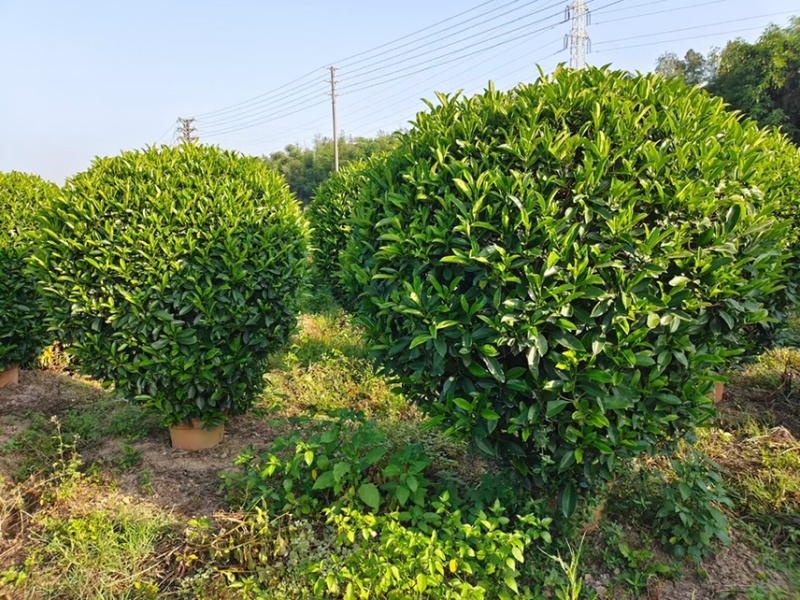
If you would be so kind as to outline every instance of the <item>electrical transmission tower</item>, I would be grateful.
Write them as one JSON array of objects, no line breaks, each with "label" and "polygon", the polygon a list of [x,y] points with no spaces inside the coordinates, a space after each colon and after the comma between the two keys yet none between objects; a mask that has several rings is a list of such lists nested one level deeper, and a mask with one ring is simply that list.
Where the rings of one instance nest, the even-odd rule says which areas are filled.
[{"label": "electrical transmission tower", "polygon": [[570,56],[570,67],[576,69],[581,69],[585,67],[586,63],[586,55],[590,50],[590,39],[586,29],[590,19],[590,13],[585,0],[572,0],[571,4],[567,9],[567,16],[572,20],[572,30],[569,36]]},{"label": "electrical transmission tower", "polygon": [[178,118],[178,134],[180,138],[183,142],[193,142],[194,140],[193,133],[197,130],[193,125],[195,118]]}]

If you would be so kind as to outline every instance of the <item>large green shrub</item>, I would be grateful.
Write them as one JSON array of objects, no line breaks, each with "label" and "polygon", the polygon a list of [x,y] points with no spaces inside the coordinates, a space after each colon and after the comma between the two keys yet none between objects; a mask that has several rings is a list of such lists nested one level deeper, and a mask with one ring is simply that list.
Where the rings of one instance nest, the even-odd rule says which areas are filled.
[{"label": "large green shrub", "polygon": [[337,300],[346,303],[345,293],[336,275],[340,270],[339,255],[345,249],[350,233],[349,219],[351,215],[355,189],[364,178],[363,171],[367,161],[356,161],[335,174],[318,187],[308,208],[308,216],[312,229],[312,253],[315,276],[322,281],[329,282]]},{"label": "large green shrub", "polygon": [[281,176],[271,171],[260,161],[212,147],[185,145],[175,148],[153,148],[96,160],[88,171],[69,179],[60,198],[44,214],[41,225],[41,249],[34,261],[49,298],[53,325],[79,358],[84,372],[113,384],[120,393],[163,415],[166,423],[175,424],[194,418],[208,424],[245,411],[262,388],[265,357],[285,342],[295,325],[296,296],[305,276],[307,227],[298,205]]},{"label": "large green shrub", "polygon": [[26,260],[33,251],[31,233],[37,211],[57,194],[57,186],[34,175],[17,172],[0,173],[0,371],[17,364],[26,364],[33,361],[46,343],[45,315],[35,279],[26,272]]},{"label": "large green shrub", "polygon": [[722,101],[678,82],[599,69],[559,70],[553,75],[505,93],[491,89],[471,99],[439,96],[440,105],[420,115],[393,155],[372,165],[354,211],[353,234],[344,255],[344,283],[359,298],[360,317],[383,368],[400,379],[407,391],[452,431],[470,435],[482,450],[513,462],[540,490],[558,491],[562,512],[572,514],[578,498],[612,476],[617,464],[643,452],[657,452],[690,432],[713,413],[708,394],[717,369],[729,355],[723,342],[743,326],[765,320],[764,297],[780,291],[783,225],[773,220],[776,160],[762,149],[774,136],[726,111]]},{"label": "large green shrub", "polygon": [[749,335],[742,343],[760,352],[763,348],[785,343],[788,330],[789,317],[797,313],[800,296],[800,230],[800,150],[784,136],[774,135],[768,139],[763,152],[768,155],[775,168],[767,170],[764,175],[771,179],[768,184],[778,205],[775,215],[791,223],[784,240],[785,244],[783,252],[786,266],[785,293],[775,294],[768,298],[766,306],[777,321],[757,330],[760,335]]}]

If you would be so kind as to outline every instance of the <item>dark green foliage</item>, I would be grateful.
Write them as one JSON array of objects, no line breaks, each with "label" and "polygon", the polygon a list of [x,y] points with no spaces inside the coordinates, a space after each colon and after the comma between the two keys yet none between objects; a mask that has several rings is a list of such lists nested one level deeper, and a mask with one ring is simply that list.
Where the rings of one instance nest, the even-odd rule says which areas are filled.
[{"label": "dark green foliage", "polygon": [[[656,69],[659,74],[669,77],[679,77],[692,84],[704,83],[708,91],[723,98],[734,109],[742,112],[745,117],[756,119],[762,126],[779,127],[796,144],[800,143],[800,18],[794,17],[786,28],[770,25],[754,44],[737,38],[706,57],[690,49],[683,60],[670,53],[660,56]],[[798,297],[797,280],[800,273],[800,150],[791,151],[789,142],[773,137],[768,151],[784,164],[772,172],[778,184],[775,197],[780,204],[779,215],[795,223],[786,238],[786,254],[790,256],[788,263],[788,297],[782,295],[770,299],[769,307],[777,322],[768,327],[746,332],[740,341],[750,354],[759,349],[770,346],[782,334],[780,330],[786,321],[786,314],[794,312]]]},{"label": "dark green foliage", "polygon": [[17,364],[27,365],[33,362],[47,342],[46,328],[43,321],[45,315],[36,281],[26,270],[25,265],[34,248],[31,235],[37,211],[58,193],[58,187],[34,175],[13,172],[0,174],[0,371]]},{"label": "dark green foliage", "polygon": [[54,328],[80,361],[82,371],[114,385],[118,393],[162,415],[166,423],[175,424],[195,418],[208,424],[245,411],[262,388],[266,357],[284,343],[295,326],[296,298],[305,276],[307,225],[284,180],[261,162],[212,147],[186,145],[176,148],[153,148],[96,160],[88,171],[69,180],[60,198],[42,215],[40,247],[34,264],[45,286]]},{"label": "dark green foliage", "polygon": [[784,136],[772,135],[763,141],[760,149],[763,161],[770,166],[763,169],[760,187],[770,190],[768,200],[776,202],[775,217],[788,223],[781,250],[785,266],[785,273],[782,283],[785,289],[766,298],[765,305],[774,321],[743,329],[743,335],[735,337],[735,342],[750,359],[768,348],[782,345],[790,341],[791,335],[790,327],[791,317],[797,313],[800,296],[800,150]]},{"label": "dark green foliage", "polygon": [[314,271],[318,280],[329,284],[337,300],[341,303],[347,304],[346,295],[337,276],[340,270],[339,256],[346,246],[350,233],[349,221],[352,211],[353,202],[358,186],[366,180],[363,171],[367,164],[364,160],[350,164],[338,173],[334,173],[325,183],[318,187],[308,208],[307,213],[312,229],[312,251]]},{"label": "dark green foliage", "polygon": [[717,542],[729,545],[728,520],[722,509],[733,510],[734,504],[719,473],[720,467],[696,449],[690,448],[671,457],[637,464],[635,468],[621,472],[615,482],[609,503],[609,510],[614,518],[627,523],[637,522],[668,550],[678,557],[689,556],[697,561],[712,553]]},{"label": "dark green foliage", "polygon": [[778,138],[726,111],[723,101],[675,80],[594,69],[574,71],[559,68],[554,75],[504,94],[492,89],[469,100],[440,96],[441,105],[422,115],[391,156],[373,165],[354,211],[353,234],[344,256],[346,287],[359,298],[360,319],[383,367],[440,423],[470,438],[485,452],[513,463],[537,487],[558,495],[561,512],[572,515],[580,498],[611,476],[620,463],[646,452],[659,452],[690,433],[713,413],[708,394],[714,371],[728,359],[727,340],[744,326],[765,321],[764,298],[780,289],[782,229],[773,219],[777,164],[771,152],[760,150]]},{"label": "dark green foliage", "polygon": [[[334,149],[332,139],[321,137],[315,140],[312,148],[306,148],[295,145],[288,145],[285,149],[263,157],[268,166],[284,175],[291,189],[304,204],[308,203],[313,197],[318,186],[324,183],[334,172]],[[340,165],[342,167],[393,148],[396,144],[394,135],[379,135],[374,138],[340,138],[339,143]]]}]

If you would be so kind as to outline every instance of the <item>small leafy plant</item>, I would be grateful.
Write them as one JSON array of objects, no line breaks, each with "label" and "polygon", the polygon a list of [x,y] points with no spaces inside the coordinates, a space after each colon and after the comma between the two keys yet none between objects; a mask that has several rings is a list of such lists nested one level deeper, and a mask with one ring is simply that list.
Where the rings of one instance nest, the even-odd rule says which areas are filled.
[{"label": "small leafy plant", "polygon": [[95,160],[89,170],[68,180],[60,197],[43,211],[33,266],[43,284],[53,327],[70,352],[78,357],[81,371],[114,386],[117,393],[160,415],[167,426],[196,420],[209,426],[246,411],[263,388],[266,357],[286,342],[296,323],[297,291],[303,286],[306,270],[307,225],[297,203],[280,175],[269,171],[261,161],[212,147],[187,144],[174,148],[153,148]]},{"label": "small leafy plant", "polygon": [[698,562],[710,552],[715,538],[725,544],[729,544],[728,521],[720,506],[734,507],[724,487],[716,465],[701,455],[692,453],[683,459],[674,459],[670,461],[672,473],[656,471],[655,475],[664,481],[659,490],[659,509],[655,515],[654,528],[660,535],[662,543],[680,557],[687,555]]},{"label": "small leafy plant", "polygon": [[272,514],[291,512],[297,515],[313,515],[328,507],[348,507],[367,508],[373,511],[400,510],[405,512],[407,518],[420,517],[430,482],[424,474],[430,463],[420,443],[392,449],[387,443],[387,437],[374,421],[367,421],[361,415],[344,412],[338,419],[314,425],[306,418],[295,419],[295,423],[305,425],[307,429],[276,440],[269,451],[259,456],[246,452],[236,459],[236,464],[242,468],[240,473],[230,472],[225,475],[225,483],[231,500],[253,507],[265,500]]},{"label": "small leafy plant", "polygon": [[58,193],[58,186],[33,175],[18,172],[0,173],[0,316],[0,371],[19,364],[31,365],[48,342],[45,320],[46,314],[36,280],[26,269],[26,261],[33,254],[35,243],[31,234],[35,227],[36,213]]}]

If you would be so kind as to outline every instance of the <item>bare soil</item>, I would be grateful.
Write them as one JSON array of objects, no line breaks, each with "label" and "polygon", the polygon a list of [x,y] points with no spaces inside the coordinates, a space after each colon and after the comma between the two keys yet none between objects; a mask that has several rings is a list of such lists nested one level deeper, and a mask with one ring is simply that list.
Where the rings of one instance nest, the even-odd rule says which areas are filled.
[{"label": "bare soil", "polygon": [[[756,553],[746,544],[739,533],[731,531],[731,546],[720,548],[715,555],[703,561],[702,565],[685,564],[678,578],[651,578],[647,583],[646,589],[637,596],[618,579],[619,571],[612,573],[586,565],[588,572],[584,577],[585,586],[595,592],[599,600],[611,600],[640,598],[644,600],[712,600],[725,599],[748,600],[747,590],[758,584],[768,588],[788,590],[790,585],[783,575],[760,566]],[[660,564],[671,564],[675,559],[658,548],[647,548],[653,552],[653,560]],[[637,533],[626,526],[626,532],[630,539],[637,539]]]},{"label": "bare soil", "polygon": [[760,567],[752,550],[738,539],[734,530],[731,545],[723,548],[715,555],[705,560],[699,572],[685,569],[682,577],[676,580],[660,582],[650,597],[654,600],[681,600],[685,599],[704,600],[714,600],[722,598],[739,599],[747,600],[747,590],[757,584],[785,590],[789,589],[789,584],[781,574]]},{"label": "bare soil", "polygon": [[33,412],[39,412],[49,417],[100,398],[106,393],[98,383],[64,373],[43,370],[31,371],[20,370],[20,383],[0,388],[0,417],[9,416],[17,417]]},{"label": "bare soil", "polygon": [[777,389],[766,389],[748,384],[748,380],[744,377],[734,385],[726,385],[725,390],[724,400],[719,407],[720,419],[722,423],[739,423],[749,418],[768,426],[779,424],[787,429],[795,439],[800,439],[800,396],[792,383],[791,378],[787,378]]},{"label": "bare soil", "polygon": [[[228,508],[220,488],[220,473],[234,467],[234,459],[249,446],[257,452],[268,449],[278,432],[264,420],[250,414],[235,418],[226,423],[225,438],[219,446],[208,450],[193,452],[175,450],[170,446],[169,431],[165,428],[133,442],[117,437],[105,439],[99,445],[84,449],[80,455],[85,465],[99,465],[104,474],[113,476],[120,491],[131,496],[140,496],[165,509],[187,517],[209,515]],[[20,383],[0,389],[0,445],[24,431],[30,422],[26,415],[40,413],[49,418],[99,399],[108,392],[93,382],[50,371],[23,371],[20,376]],[[13,474],[17,457],[7,452],[0,454],[0,474],[9,477]],[[140,456],[139,463],[129,468],[120,467],[126,453],[127,444]]]},{"label": "bare soil", "polygon": [[[170,445],[168,431],[133,443],[132,447],[141,453],[141,463],[134,469],[128,470],[117,477],[117,484],[120,490],[130,495],[145,494],[154,504],[188,517],[208,516],[228,508],[220,488],[220,474],[232,468],[236,457],[250,446],[257,452],[268,449],[277,434],[265,421],[246,415],[226,422],[225,437],[222,443],[215,448],[194,452],[175,450]],[[107,441],[107,450],[122,454],[121,439]]]}]

